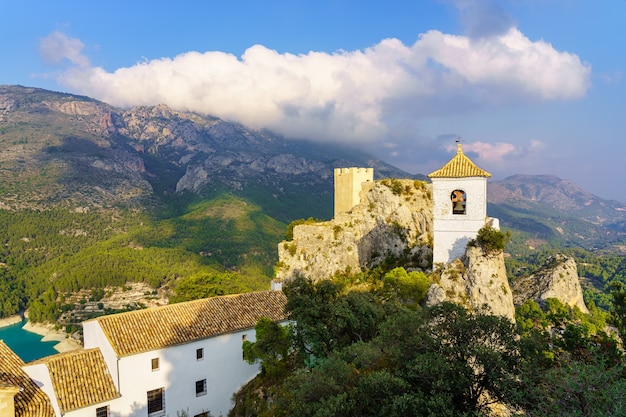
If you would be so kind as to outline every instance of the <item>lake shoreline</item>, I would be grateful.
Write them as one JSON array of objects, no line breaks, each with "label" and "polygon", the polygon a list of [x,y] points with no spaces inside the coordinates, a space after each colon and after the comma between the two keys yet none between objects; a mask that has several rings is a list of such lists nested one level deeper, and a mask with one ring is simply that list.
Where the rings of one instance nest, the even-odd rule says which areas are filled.
[{"label": "lake shoreline", "polygon": [[12,325],[19,323],[25,319],[22,315],[17,314],[15,315],[3,318],[0,318],[0,328],[6,327]]},{"label": "lake shoreline", "polygon": [[26,323],[22,326],[23,330],[42,336],[42,342],[58,342],[52,347],[58,352],[65,352],[82,348],[82,344],[63,331],[61,330],[56,330],[54,324],[33,323],[22,315],[19,314],[0,319],[0,328],[2,328],[21,323],[26,319]]},{"label": "lake shoreline", "polygon": [[80,342],[74,339],[64,331],[55,329],[55,325],[51,324],[34,323],[27,321],[23,328],[24,330],[43,336],[42,342],[52,341],[59,342],[53,348],[59,352],[66,352],[83,348]]}]

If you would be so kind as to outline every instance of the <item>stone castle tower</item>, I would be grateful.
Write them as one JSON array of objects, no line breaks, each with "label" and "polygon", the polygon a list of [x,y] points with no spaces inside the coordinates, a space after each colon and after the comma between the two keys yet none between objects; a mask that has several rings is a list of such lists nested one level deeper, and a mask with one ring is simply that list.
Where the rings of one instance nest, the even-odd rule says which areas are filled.
[{"label": "stone castle tower", "polygon": [[363,183],[373,183],[373,168],[361,168],[352,167],[348,168],[334,168],[334,216],[350,211],[354,206],[360,203],[360,194],[363,188]]},{"label": "stone castle tower", "polygon": [[446,263],[463,255],[469,240],[475,238],[479,229],[489,221],[493,227],[499,228],[497,219],[488,219],[486,214],[487,194],[487,180],[491,175],[474,164],[463,152],[461,144],[459,142],[456,155],[444,166],[428,175],[432,182],[434,208],[433,213],[433,229],[434,233],[433,264]]}]

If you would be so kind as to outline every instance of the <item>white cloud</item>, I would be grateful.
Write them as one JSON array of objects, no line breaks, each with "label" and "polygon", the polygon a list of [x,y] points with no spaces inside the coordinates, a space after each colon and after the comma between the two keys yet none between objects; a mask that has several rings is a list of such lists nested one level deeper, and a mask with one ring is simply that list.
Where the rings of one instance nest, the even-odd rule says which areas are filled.
[{"label": "white cloud", "polygon": [[[463,144],[463,150],[466,152],[473,152],[477,153],[480,160],[492,162],[498,162],[502,160],[505,155],[509,154],[515,150],[515,146],[512,144],[499,142],[494,144],[477,141],[477,142]],[[450,146],[447,148],[449,151],[456,150],[456,146]]]},{"label": "white cloud", "polygon": [[546,144],[543,142],[538,140],[532,139],[529,148],[529,152],[534,152],[541,151],[547,148]]},{"label": "white cloud", "polygon": [[479,91],[485,100],[498,99],[500,88],[511,99],[515,100],[525,96],[532,99],[548,100],[553,99],[571,99],[583,97],[589,87],[590,66],[582,63],[576,55],[565,52],[558,52],[549,44],[541,40],[533,43],[517,29],[512,27],[506,34],[493,38],[487,38],[474,41],[466,37],[444,34],[438,31],[430,31],[423,35],[414,47],[416,56],[426,56],[460,79],[456,82],[475,92]]},{"label": "white cloud", "polygon": [[589,87],[590,67],[573,54],[558,51],[544,41],[531,41],[514,27],[502,35],[473,39],[430,31],[424,34],[412,45],[408,46],[396,39],[386,39],[363,51],[315,52],[298,55],[277,52],[260,45],[251,46],[240,58],[224,52],[188,52],[172,58],[155,59],[110,72],[98,67],[89,67],[82,52],[83,43],[55,32],[43,41],[41,47],[50,62],[64,57],[76,65],[61,75],[59,82],[74,92],[88,95],[119,106],[149,105],[165,103],[174,108],[205,113],[259,128],[268,128],[289,137],[375,144],[398,136],[424,117],[449,115],[507,103],[577,98],[583,96]]},{"label": "white cloud", "polygon": [[60,32],[55,31],[40,41],[39,50],[40,55],[46,64],[51,65],[60,65],[66,58],[70,63],[83,68],[89,66],[89,60],[82,52],[84,45],[79,39],[71,38]]}]

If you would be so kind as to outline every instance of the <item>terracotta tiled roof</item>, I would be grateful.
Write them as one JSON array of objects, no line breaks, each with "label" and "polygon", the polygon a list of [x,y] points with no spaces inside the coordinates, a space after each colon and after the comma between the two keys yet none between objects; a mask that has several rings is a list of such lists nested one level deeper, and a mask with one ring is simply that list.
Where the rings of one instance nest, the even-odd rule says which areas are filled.
[{"label": "terracotta tiled roof", "polygon": [[287,319],[284,310],[286,298],[282,291],[264,291],[216,297],[100,317],[96,319],[99,323],[116,353],[120,357],[185,343],[235,331],[254,327],[259,318],[263,316],[275,321],[281,321]]},{"label": "terracotta tiled roof", "polygon": [[61,413],[100,403],[119,397],[119,394],[116,389],[101,352],[98,348],[83,350],[77,350],[46,357],[28,364],[28,365],[45,364],[48,369]]},{"label": "terracotta tiled roof", "polygon": [[15,402],[15,409],[16,417],[54,417],[55,415],[48,398],[42,390],[37,387],[37,386],[22,369],[24,363],[4,342],[0,340],[0,384],[6,387],[16,387],[21,388],[21,392],[17,393],[14,398]]},{"label": "terracotta tiled roof", "polygon": [[457,153],[448,163],[438,170],[433,172],[428,175],[429,178],[455,178],[478,177],[491,177],[491,174],[478,167],[464,154],[460,142],[457,147]]}]

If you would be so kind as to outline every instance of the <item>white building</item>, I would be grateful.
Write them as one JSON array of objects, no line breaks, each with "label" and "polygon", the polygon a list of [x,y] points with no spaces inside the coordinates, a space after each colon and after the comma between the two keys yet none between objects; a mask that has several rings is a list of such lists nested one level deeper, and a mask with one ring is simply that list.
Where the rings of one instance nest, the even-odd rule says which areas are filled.
[{"label": "white building", "polygon": [[191,416],[225,416],[232,407],[231,396],[258,373],[259,365],[251,365],[243,360],[242,344],[244,340],[255,341],[254,327],[259,318],[266,317],[278,322],[286,321],[284,310],[286,298],[281,291],[264,291],[211,298],[101,317],[84,322],[84,341],[85,349],[51,356],[23,365],[23,370],[48,397],[56,417],[154,417],[175,416],[182,411]]},{"label": "white building", "polygon": [[460,142],[456,154],[445,166],[427,175],[432,180],[434,233],[433,264],[445,263],[464,255],[468,241],[476,237],[478,231],[488,222],[495,228],[499,227],[497,219],[488,219],[486,211],[487,201],[487,179],[492,175],[476,166],[463,152]]}]

